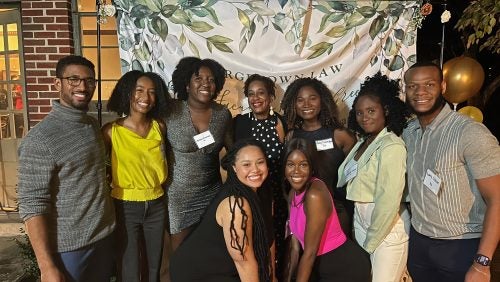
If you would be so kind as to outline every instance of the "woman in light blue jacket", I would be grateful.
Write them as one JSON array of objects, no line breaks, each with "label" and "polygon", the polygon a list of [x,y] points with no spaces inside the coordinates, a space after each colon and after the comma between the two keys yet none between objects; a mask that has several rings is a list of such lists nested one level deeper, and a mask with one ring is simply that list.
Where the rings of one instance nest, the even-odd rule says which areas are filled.
[{"label": "woman in light blue jacket", "polygon": [[372,264],[372,281],[399,281],[405,268],[408,254],[408,236],[410,224],[410,217],[403,200],[403,194],[405,186],[406,158],[406,151],[404,143],[400,136],[406,124],[409,114],[404,103],[398,98],[400,89],[398,81],[390,79],[378,73],[372,77],[368,77],[362,85],[359,94],[355,99],[348,120],[349,128],[357,132],[361,137],[339,168],[338,172],[339,178],[337,188],[347,184],[347,199],[355,201],[354,224],[354,230],[356,241],[369,253]]}]

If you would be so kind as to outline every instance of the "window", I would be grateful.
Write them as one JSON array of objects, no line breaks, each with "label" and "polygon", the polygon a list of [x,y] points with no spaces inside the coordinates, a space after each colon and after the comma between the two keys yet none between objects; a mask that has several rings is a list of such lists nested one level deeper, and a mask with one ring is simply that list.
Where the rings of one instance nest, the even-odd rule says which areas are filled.
[{"label": "window", "polygon": [[[100,34],[101,44],[101,92],[103,103],[103,111],[105,111],[105,105],[117,81],[121,76],[121,70],[117,36],[116,25],[116,19],[113,17],[107,17],[107,23],[100,25],[101,35]],[[96,0],[74,0],[76,9],[74,14],[75,42],[75,46],[78,53],[92,61],[96,67],[96,72],[98,72],[97,57],[98,59],[97,38]],[[93,99],[94,105],[90,105],[90,111],[95,113],[97,108],[96,104],[98,98],[97,89]]]},{"label": "window", "polygon": [[0,9],[0,127],[0,140],[14,138],[21,138],[25,135],[27,127],[27,121],[25,107],[25,95],[22,70],[22,62],[20,56],[20,17],[18,9]]}]

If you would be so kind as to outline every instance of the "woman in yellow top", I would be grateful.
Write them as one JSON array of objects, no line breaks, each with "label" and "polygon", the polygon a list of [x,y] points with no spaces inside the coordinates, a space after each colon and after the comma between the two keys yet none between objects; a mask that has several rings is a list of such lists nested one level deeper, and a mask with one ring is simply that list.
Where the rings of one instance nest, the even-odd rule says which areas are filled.
[{"label": "woman in yellow top", "polygon": [[406,265],[408,250],[408,235],[410,224],[410,217],[403,200],[403,194],[405,186],[406,158],[406,151],[404,143],[400,136],[406,124],[409,113],[404,103],[398,97],[400,90],[398,81],[389,79],[378,73],[372,77],[367,78],[360,88],[359,94],[355,99],[348,120],[349,128],[357,132],[361,137],[339,168],[338,172],[339,180],[337,187],[341,187],[347,183],[347,199],[355,202],[354,221],[354,233],[356,241],[369,253],[372,264],[372,282],[389,281],[399,282]]},{"label": "woman in yellow top", "polygon": [[111,158],[111,194],[115,201],[117,224],[117,235],[119,240],[118,272],[120,281],[140,281],[140,266],[145,264],[139,260],[139,252],[140,240],[144,239],[144,253],[140,255],[147,260],[149,281],[158,281],[161,262],[164,230],[167,218],[167,208],[163,197],[164,193],[163,185],[167,178],[167,164],[164,151],[165,143],[163,139],[166,129],[164,123],[159,119],[166,114],[168,94],[164,82],[157,74],[138,71],[131,71],[122,76],[113,91],[108,103],[108,110],[115,112],[122,117],[103,126],[102,130],[107,148]]}]

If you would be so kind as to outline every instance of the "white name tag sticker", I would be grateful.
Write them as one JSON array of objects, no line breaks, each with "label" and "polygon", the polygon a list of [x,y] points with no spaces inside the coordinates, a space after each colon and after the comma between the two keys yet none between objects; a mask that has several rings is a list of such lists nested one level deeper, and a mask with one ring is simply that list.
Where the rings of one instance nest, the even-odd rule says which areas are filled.
[{"label": "white name tag sticker", "polygon": [[215,141],[210,131],[208,130],[204,132],[196,135],[193,137],[199,149],[203,148],[211,144],[215,143]]},{"label": "white name tag sticker", "polygon": [[437,195],[440,189],[441,184],[441,180],[434,172],[429,169],[427,169],[426,175],[423,181],[424,185],[428,188],[435,194]]},{"label": "white name tag sticker", "polygon": [[316,145],[317,152],[318,151],[322,151],[332,149],[334,148],[334,146],[332,138],[327,138],[329,139],[317,140],[315,141]]},{"label": "white name tag sticker", "polygon": [[345,181],[347,182],[356,177],[358,169],[358,162],[353,159],[351,159],[346,165],[344,169]]}]

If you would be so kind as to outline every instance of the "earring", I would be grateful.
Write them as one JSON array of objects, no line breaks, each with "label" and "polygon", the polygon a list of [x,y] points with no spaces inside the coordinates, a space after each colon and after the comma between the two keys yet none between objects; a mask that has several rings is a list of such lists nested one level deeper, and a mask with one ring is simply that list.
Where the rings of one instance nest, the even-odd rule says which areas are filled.
[{"label": "earring", "polygon": [[271,105],[270,108],[269,115],[272,116],[274,115],[273,107]]}]

